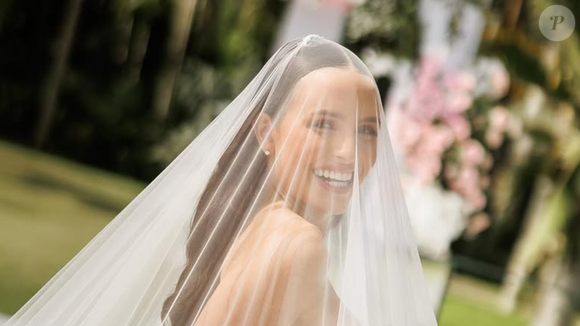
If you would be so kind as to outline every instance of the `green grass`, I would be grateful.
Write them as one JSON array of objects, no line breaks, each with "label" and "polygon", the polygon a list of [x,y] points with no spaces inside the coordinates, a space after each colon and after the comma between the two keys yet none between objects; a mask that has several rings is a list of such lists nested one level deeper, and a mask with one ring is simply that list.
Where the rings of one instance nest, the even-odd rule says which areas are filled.
[{"label": "green grass", "polygon": [[454,274],[451,280],[445,300],[439,318],[439,326],[523,326],[529,324],[531,302],[528,295],[520,302],[520,306],[514,313],[504,313],[499,310],[497,302],[499,297],[500,291],[499,285],[490,283],[477,279],[459,274]]},{"label": "green grass", "polygon": [[30,150],[0,141],[0,312],[12,314],[35,293],[139,193],[145,187],[142,183]]},{"label": "green grass", "polygon": [[[145,185],[132,180],[6,143],[0,141],[0,312],[11,314],[15,312],[35,293],[139,193]],[[466,277],[454,277],[442,309],[439,326],[519,326],[527,324],[525,318],[519,313],[507,315],[499,313],[492,302],[498,291],[497,286]]]},{"label": "green grass", "polygon": [[[529,305],[529,302],[523,302],[522,308],[513,313],[506,314],[499,311],[496,304],[501,289],[498,285],[490,283],[477,279],[459,274],[454,274],[451,278],[443,304],[440,310],[439,325],[442,326],[523,326],[528,324],[528,315],[526,309]],[[443,281],[446,279],[449,271],[445,264],[424,260],[422,263],[426,278],[432,282]]]},{"label": "green grass", "polygon": [[518,314],[501,314],[493,306],[470,299],[454,294],[449,294],[443,306],[439,322],[439,326],[523,326],[528,325],[528,319]]}]

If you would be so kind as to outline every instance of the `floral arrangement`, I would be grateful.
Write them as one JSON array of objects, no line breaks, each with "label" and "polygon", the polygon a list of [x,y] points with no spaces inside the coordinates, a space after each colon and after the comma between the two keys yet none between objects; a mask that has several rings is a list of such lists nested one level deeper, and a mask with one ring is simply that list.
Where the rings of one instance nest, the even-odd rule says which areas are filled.
[{"label": "floral arrangement", "polygon": [[388,108],[393,141],[403,154],[403,164],[408,171],[424,185],[437,181],[446,188],[460,195],[470,205],[472,212],[481,211],[487,204],[485,192],[490,183],[489,172],[493,165],[492,152],[500,147],[504,141],[506,134],[516,137],[521,133],[521,124],[505,107],[493,103],[506,94],[509,86],[509,76],[500,61],[488,58],[481,58],[471,70],[446,72],[441,62],[435,57],[426,56],[419,59],[417,66],[414,81],[406,100],[399,105]]}]

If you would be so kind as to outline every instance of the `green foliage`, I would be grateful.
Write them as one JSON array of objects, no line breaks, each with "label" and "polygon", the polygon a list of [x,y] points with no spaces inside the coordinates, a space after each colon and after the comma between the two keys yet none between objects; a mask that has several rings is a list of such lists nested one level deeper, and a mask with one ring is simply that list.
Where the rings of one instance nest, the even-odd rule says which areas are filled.
[{"label": "green foliage", "polygon": [[364,48],[369,47],[378,50],[388,51],[396,56],[411,58],[418,58],[418,51],[420,27],[418,23],[417,12],[417,1],[411,0],[367,0],[365,3],[355,9],[348,19],[345,32],[347,45],[356,52]]},{"label": "green foliage", "polygon": [[[233,99],[257,71],[266,58],[285,3],[262,0],[241,1],[229,0],[198,0],[182,72],[176,81],[169,115],[165,121],[160,121],[151,113],[156,82],[168,58],[166,54],[171,2],[161,0],[110,1],[84,2],[66,72],[60,88],[51,132],[45,150],[106,169],[149,180],[158,174],[171,155],[151,157],[151,146],[159,145],[174,133],[194,124],[192,135],[196,135],[223,106],[223,102]],[[10,6],[4,1],[0,7],[0,136],[25,144],[30,144],[37,125],[47,72],[54,61],[54,48],[58,46],[56,38],[69,0],[50,0],[41,4],[31,0],[22,0]]]},{"label": "green foliage", "polygon": [[173,104],[174,112],[181,112],[180,116],[173,114],[171,123],[176,126],[168,131],[161,139],[157,140],[150,154],[152,160],[164,166],[171,162],[227,105],[233,96],[233,86],[228,74],[206,63],[189,58],[185,63],[183,70],[177,82],[174,95]]},{"label": "green foliage", "polygon": [[501,58],[506,66],[506,68],[509,72],[511,77],[515,77],[538,85],[545,85],[547,79],[545,71],[537,55],[516,42],[515,38],[507,37],[504,39],[498,40],[493,43],[484,43],[481,47],[481,52],[486,55],[492,55]]}]

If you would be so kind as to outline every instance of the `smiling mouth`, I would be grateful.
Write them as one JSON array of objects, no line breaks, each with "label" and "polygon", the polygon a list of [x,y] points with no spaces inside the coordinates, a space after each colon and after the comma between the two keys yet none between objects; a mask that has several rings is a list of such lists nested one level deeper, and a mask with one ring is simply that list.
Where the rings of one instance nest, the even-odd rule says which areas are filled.
[{"label": "smiling mouth", "polygon": [[313,172],[316,177],[324,183],[329,186],[338,190],[348,190],[351,188],[353,180],[353,172],[338,172],[322,169],[314,169]]}]

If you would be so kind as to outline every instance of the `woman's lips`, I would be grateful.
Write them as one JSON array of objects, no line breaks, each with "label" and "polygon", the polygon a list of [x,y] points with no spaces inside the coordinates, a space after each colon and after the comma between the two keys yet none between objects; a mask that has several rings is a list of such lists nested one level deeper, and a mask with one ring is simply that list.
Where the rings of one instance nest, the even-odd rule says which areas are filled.
[{"label": "woman's lips", "polygon": [[335,180],[318,175],[312,171],[314,176],[320,183],[324,188],[336,193],[341,194],[346,194],[350,193],[352,189],[353,179],[347,181],[343,181]]}]

